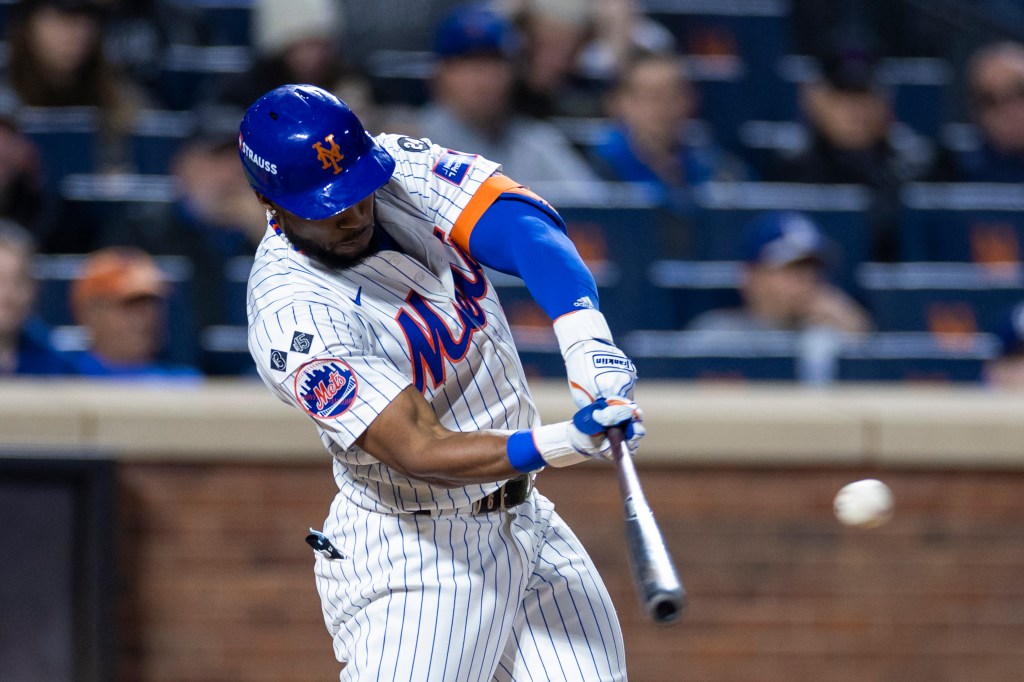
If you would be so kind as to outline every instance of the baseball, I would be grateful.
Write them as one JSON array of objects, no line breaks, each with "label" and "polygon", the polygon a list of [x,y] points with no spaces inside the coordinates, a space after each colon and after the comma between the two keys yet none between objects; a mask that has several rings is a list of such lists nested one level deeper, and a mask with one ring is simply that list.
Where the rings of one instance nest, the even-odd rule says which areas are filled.
[{"label": "baseball", "polygon": [[863,528],[874,528],[885,523],[891,518],[893,511],[893,497],[890,488],[878,479],[866,479],[850,483],[840,489],[835,497],[833,506],[835,515],[841,523],[848,526]]}]

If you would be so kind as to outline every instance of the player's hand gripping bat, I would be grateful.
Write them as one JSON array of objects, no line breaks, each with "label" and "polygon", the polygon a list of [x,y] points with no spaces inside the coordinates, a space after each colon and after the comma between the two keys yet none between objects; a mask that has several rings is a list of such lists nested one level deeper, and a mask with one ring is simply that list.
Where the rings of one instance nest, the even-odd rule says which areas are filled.
[{"label": "player's hand gripping bat", "polygon": [[667,549],[661,532],[645,497],[621,427],[610,427],[607,431],[617,469],[620,491],[624,502],[626,531],[630,563],[634,582],[643,610],[656,624],[667,625],[679,619],[686,605],[686,594]]}]

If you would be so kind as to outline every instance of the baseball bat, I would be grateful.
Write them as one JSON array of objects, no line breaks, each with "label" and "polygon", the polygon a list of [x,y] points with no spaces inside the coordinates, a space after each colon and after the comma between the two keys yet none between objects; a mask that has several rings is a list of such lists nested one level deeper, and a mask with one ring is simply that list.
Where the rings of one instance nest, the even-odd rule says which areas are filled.
[{"label": "baseball bat", "polygon": [[624,505],[629,557],[634,583],[644,611],[657,625],[668,625],[678,620],[686,606],[686,593],[664,541],[661,531],[647,502],[621,427],[610,427],[607,432],[616,466],[620,490]]}]

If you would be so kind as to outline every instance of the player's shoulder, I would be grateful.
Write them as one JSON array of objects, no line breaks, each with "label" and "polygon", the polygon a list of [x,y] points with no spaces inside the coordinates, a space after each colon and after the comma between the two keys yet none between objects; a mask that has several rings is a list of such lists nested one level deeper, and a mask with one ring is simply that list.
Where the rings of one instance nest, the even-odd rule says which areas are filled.
[{"label": "player's shoulder", "polygon": [[438,155],[446,150],[433,143],[430,139],[411,136],[398,133],[382,133],[374,137],[375,141],[397,160],[407,160],[414,161]]}]

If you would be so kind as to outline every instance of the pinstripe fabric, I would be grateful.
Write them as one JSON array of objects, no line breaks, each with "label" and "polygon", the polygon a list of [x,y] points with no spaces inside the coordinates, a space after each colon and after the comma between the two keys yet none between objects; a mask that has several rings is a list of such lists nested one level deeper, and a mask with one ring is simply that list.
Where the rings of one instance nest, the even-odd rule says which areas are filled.
[{"label": "pinstripe fabric", "polygon": [[[263,381],[277,397],[310,415],[331,458],[338,490],[322,530],[345,558],[330,560],[316,553],[315,573],[325,617],[339,661],[346,662],[341,680],[379,681],[568,680],[587,682],[624,679],[622,639],[608,594],[583,548],[544,498],[536,494],[513,511],[474,515],[461,513],[505,481],[447,489],[403,476],[354,444],[382,410],[411,383],[420,389],[443,425],[457,431],[534,428],[540,423],[501,304],[479,265],[451,243],[450,232],[478,188],[500,168],[490,161],[386,134],[376,139],[397,159],[393,179],[376,193],[376,220],[402,248],[378,252],[346,270],[331,270],[293,249],[284,237],[269,228],[257,253],[248,285],[249,347]],[[444,513],[426,516],[407,513],[418,509]]]},{"label": "pinstripe fabric", "polygon": [[333,560],[316,555],[315,571],[326,624],[333,637],[336,656],[347,663],[340,680],[378,680],[390,682],[553,681],[596,682],[625,679],[624,645],[614,609],[604,585],[581,545],[543,496],[535,492],[527,502],[506,513],[423,516],[377,513],[349,505],[343,506],[333,541],[346,558]]}]

